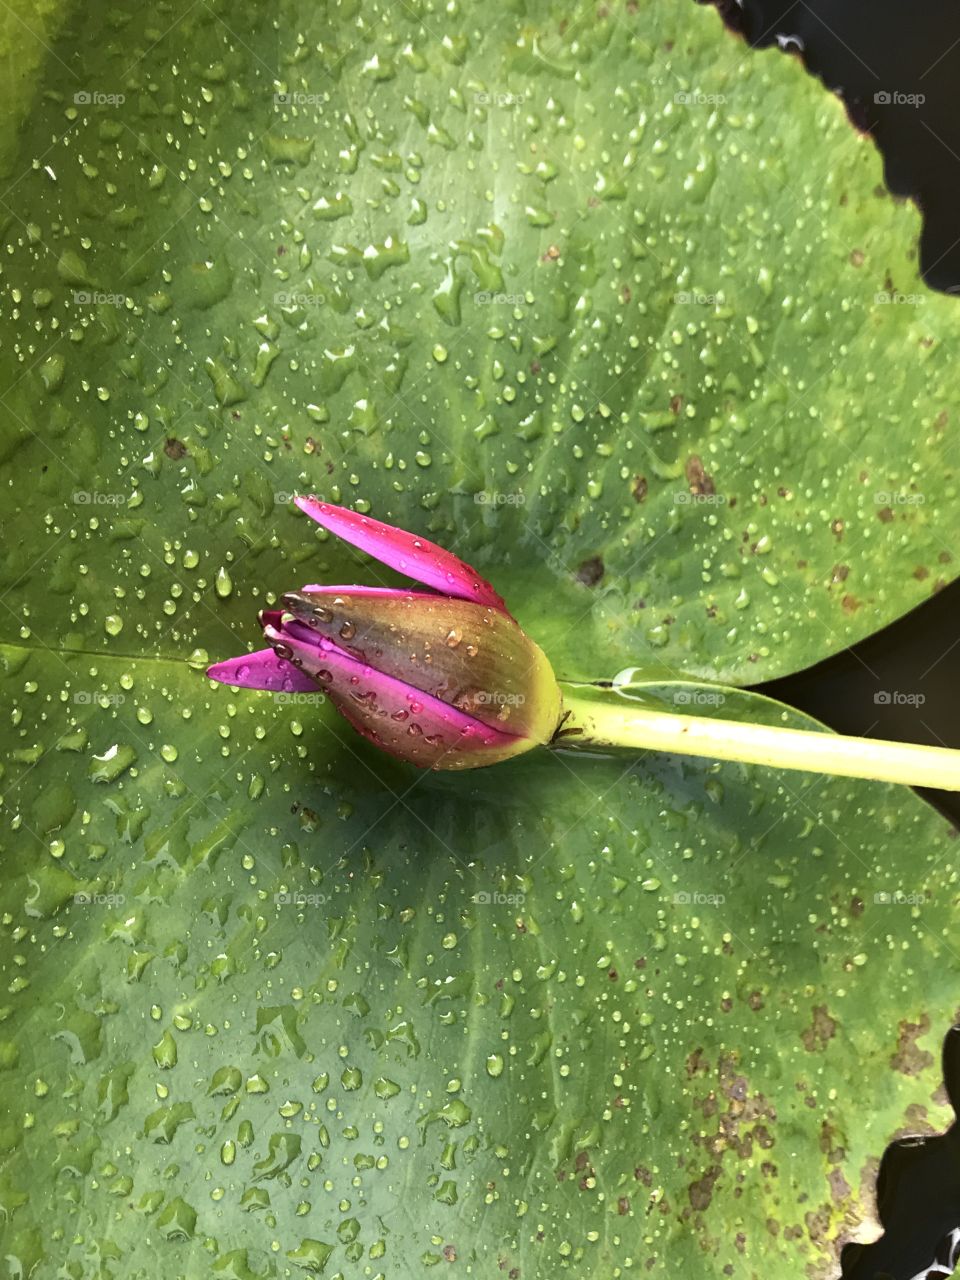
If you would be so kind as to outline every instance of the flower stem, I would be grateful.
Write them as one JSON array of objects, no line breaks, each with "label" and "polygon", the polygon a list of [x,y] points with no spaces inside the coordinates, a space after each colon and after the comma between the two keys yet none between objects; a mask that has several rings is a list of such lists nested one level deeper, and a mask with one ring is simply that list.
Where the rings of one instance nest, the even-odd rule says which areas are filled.
[{"label": "flower stem", "polygon": [[960,791],[960,750],[917,744],[893,742],[716,718],[663,712],[631,705],[612,705],[587,697],[579,697],[566,685],[562,694],[566,717],[555,745],[583,748],[626,747],[872,780]]}]

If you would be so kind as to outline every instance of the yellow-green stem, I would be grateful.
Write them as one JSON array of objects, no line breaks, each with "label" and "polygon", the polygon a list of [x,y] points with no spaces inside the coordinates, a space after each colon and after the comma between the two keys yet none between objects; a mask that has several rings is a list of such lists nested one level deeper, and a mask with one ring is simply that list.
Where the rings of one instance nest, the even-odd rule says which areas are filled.
[{"label": "yellow-green stem", "polygon": [[841,776],[960,791],[960,751],[926,745],[885,741],[658,711],[630,705],[610,705],[575,695],[567,685],[564,689],[564,710],[567,714],[562,734],[554,745],[588,748],[621,747],[643,749]]}]

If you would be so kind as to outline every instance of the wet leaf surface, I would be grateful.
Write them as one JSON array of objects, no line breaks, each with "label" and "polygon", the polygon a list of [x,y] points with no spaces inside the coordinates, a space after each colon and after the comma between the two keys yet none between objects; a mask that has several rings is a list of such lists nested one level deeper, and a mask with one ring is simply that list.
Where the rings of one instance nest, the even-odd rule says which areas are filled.
[{"label": "wet leaf surface", "polygon": [[95,7],[69,20],[60,45],[76,59],[49,58],[11,175],[1,339],[18,363],[6,395],[1,449],[19,478],[10,495],[20,520],[0,566],[4,589],[51,593],[55,605],[34,621],[43,642],[176,657],[198,645],[219,651],[246,638],[263,593],[301,586],[303,560],[325,581],[358,577],[357,561],[296,519],[289,496],[305,489],[434,537],[490,573],[567,677],[594,678],[593,660],[747,683],[802,667],[900,615],[952,575],[955,473],[948,456],[955,307],[914,281],[915,212],[884,197],[873,145],[851,131],[840,108],[773,51],[748,56],[711,13],[663,5],[558,15],[545,5],[509,12],[502,30],[429,9],[235,12],[203,4],[143,32],[133,9]]},{"label": "wet leaf surface", "polygon": [[[943,1127],[950,1110],[938,1093],[937,1032],[954,1014],[957,958],[950,944],[954,843],[933,810],[896,789],[652,756],[638,761],[545,753],[469,775],[418,774],[374,752],[303,695],[232,694],[179,664],[65,657],[17,649],[7,655],[26,734],[11,807],[24,812],[5,854],[4,1203],[14,1210],[6,1250],[24,1266],[70,1262],[76,1275],[94,1275],[106,1250],[130,1276],[154,1275],[158,1257],[177,1274],[295,1274],[311,1251],[330,1251],[329,1274],[417,1275],[448,1248],[482,1273],[612,1275],[638,1270],[757,1274],[801,1262],[827,1274],[835,1240],[870,1209],[875,1158],[895,1131]],[[780,721],[779,705],[727,690],[723,712]]]},{"label": "wet leaf surface", "polygon": [[[875,193],[880,164],[831,103],[777,55],[750,57],[696,8],[506,9],[502,23],[425,6],[236,10],[223,3],[152,14],[126,4],[69,15],[28,110],[8,190],[0,342],[10,365],[0,436],[13,529],[0,554],[6,705],[0,1196],[10,1274],[253,1276],[312,1274],[405,1277],[454,1261],[480,1275],[748,1274],[832,1268],[837,1243],[870,1209],[876,1159],[895,1132],[948,1123],[934,1054],[956,1006],[952,839],[933,811],[897,789],[676,760],[537,755],[468,777],[423,776],[370,751],[312,695],[231,694],[204,681],[205,664],[257,642],[254,612],[307,583],[387,580],[294,514],[290,496],[308,489],[431,537],[478,564],[566,677],[612,674],[622,666],[747,682],[803,666],[902,613],[951,572],[953,474],[945,458],[953,309],[933,294],[911,306],[914,215]],[[781,717],[778,706],[725,689],[724,713]]]}]

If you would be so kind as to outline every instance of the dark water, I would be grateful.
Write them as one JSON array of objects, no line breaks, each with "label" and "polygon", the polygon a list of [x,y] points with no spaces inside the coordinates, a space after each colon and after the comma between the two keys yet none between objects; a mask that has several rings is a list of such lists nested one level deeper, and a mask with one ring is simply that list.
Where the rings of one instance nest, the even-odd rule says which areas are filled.
[{"label": "dark water", "polygon": [[[960,582],[956,582],[892,625],[859,644],[803,672],[758,686],[759,691],[802,709],[842,733],[960,748]],[[920,790],[923,795],[960,828],[960,793]]]},{"label": "dark water", "polygon": [[[960,0],[926,0],[919,6],[887,0],[715,0],[727,23],[755,48],[779,44],[788,56],[800,56],[810,72],[844,100],[852,125],[872,135],[883,157],[885,182],[894,195],[915,200],[924,216],[918,263],[928,286],[960,295]],[[807,671],[760,686],[762,691],[804,710],[843,733],[960,747],[960,582],[945,589],[891,627]],[[876,1199],[885,1235],[871,1247],[847,1246],[842,1255],[843,1280],[911,1280],[923,1272],[933,1278],[955,1274],[960,1248],[960,1120],[939,1137],[894,1141],[883,1154]],[[960,1028],[944,1029],[943,1068],[945,1088],[956,1113],[960,1107]],[[960,828],[960,793],[920,791]]]}]

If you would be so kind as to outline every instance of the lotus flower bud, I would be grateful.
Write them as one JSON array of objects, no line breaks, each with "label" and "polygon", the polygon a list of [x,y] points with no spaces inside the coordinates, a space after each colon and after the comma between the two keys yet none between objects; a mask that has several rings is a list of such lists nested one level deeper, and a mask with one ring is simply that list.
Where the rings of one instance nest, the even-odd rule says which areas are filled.
[{"label": "lotus flower bud", "polygon": [[561,717],[561,694],[549,662],[539,647],[527,637],[492,587],[459,558],[424,539],[356,513],[309,498],[297,498],[298,505],[318,523],[392,567],[430,587],[430,591],[350,586],[308,586],[282,596],[282,608],[264,611],[259,618],[270,649],[213,665],[207,675],[229,685],[292,691],[323,690],[340,713],[364,736],[396,757],[427,769],[461,769],[492,764],[553,740]]}]

